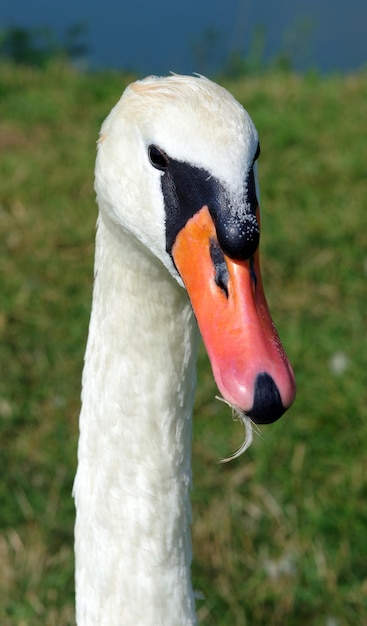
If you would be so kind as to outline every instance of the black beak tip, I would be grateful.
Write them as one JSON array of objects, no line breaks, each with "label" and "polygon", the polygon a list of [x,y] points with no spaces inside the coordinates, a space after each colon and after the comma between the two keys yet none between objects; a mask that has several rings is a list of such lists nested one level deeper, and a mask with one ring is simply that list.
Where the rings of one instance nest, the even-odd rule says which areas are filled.
[{"label": "black beak tip", "polygon": [[272,377],[264,371],[256,377],[255,385],[254,402],[252,409],[246,413],[256,424],[269,424],[274,422],[282,416],[286,410],[282,403],[279,391]]}]

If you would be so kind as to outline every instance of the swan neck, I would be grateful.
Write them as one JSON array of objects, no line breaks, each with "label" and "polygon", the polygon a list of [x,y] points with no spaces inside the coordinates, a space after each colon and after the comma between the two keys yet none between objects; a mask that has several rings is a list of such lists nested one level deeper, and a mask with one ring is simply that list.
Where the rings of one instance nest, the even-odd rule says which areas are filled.
[{"label": "swan neck", "polygon": [[196,624],[190,569],[191,565],[190,511],[192,409],[194,389],[197,337],[196,324],[186,294],[161,264],[107,220],[100,218],[97,233],[93,302],[83,378],[78,467],[74,490],[77,513],[75,533],[77,626],[154,626],[188,626]]}]

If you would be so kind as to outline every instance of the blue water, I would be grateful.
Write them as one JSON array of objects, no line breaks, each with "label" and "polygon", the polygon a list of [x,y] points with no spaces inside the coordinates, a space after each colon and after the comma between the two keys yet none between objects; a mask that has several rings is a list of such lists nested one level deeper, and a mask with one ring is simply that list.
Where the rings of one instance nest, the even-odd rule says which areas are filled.
[{"label": "blue water", "polygon": [[214,71],[234,50],[244,54],[250,49],[257,26],[261,25],[263,36],[262,54],[266,61],[283,52],[291,56],[296,69],[316,68],[322,72],[340,72],[357,70],[367,64],[367,0],[302,0],[189,0],[177,2],[173,0],[136,0],[130,3],[123,0],[78,0],[59,2],[48,0],[0,0],[0,25],[2,29],[14,25],[30,28],[42,25],[51,27],[60,38],[67,27],[81,21],[89,28],[85,40],[89,48],[88,63],[93,67],[130,68],[140,72],[161,74],[170,71],[186,73]]}]

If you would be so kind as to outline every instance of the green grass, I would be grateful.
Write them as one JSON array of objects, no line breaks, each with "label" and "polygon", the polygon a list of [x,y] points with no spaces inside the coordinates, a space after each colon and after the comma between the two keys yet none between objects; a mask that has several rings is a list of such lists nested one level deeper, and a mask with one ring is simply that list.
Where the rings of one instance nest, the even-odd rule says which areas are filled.
[{"label": "green grass", "polygon": [[[263,222],[262,245],[263,276],[270,308],[297,377],[298,395],[294,407],[276,424],[263,428],[246,455],[224,466],[216,462],[237,448],[243,437],[240,425],[232,421],[229,409],[214,399],[216,391],[205,354],[200,353],[193,450],[194,480],[193,499],[194,585],[205,597],[197,602],[201,626],[310,626],[353,626],[367,624],[367,315],[366,310],[367,242],[366,212],[367,74],[321,79],[317,76],[267,75],[225,85],[246,105],[258,128],[261,140],[260,177]],[[1,279],[0,302],[1,369],[0,384],[0,622],[2,626],[73,625],[73,534],[74,512],[71,490],[75,471],[81,372],[91,300],[93,251],[96,210],[93,188],[95,144],[101,122],[131,77],[114,73],[82,75],[56,63],[42,72],[2,65],[0,75],[0,187]]]}]

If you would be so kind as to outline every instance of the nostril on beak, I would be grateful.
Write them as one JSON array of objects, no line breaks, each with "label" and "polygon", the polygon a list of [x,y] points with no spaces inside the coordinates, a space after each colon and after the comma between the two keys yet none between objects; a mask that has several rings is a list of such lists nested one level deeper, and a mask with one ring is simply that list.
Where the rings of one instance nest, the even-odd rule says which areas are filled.
[{"label": "nostril on beak", "polygon": [[277,420],[282,416],[286,409],[283,405],[278,388],[273,379],[268,373],[264,372],[257,375],[255,382],[254,404],[251,410],[246,413],[256,424],[268,424]]},{"label": "nostril on beak", "polygon": [[224,255],[217,241],[212,237],[210,240],[210,254],[213,265],[215,272],[215,282],[225,295],[227,299],[229,295],[228,287],[229,279],[229,275],[227,266]]}]

